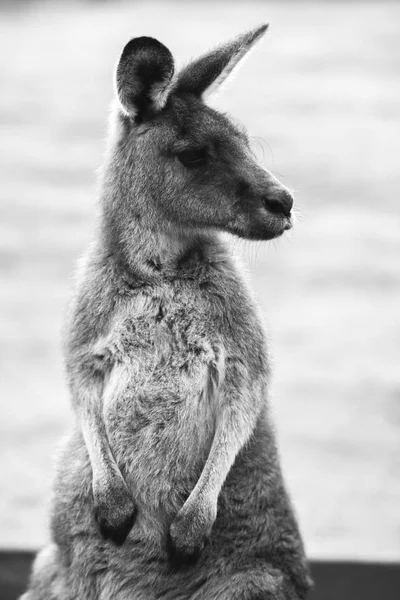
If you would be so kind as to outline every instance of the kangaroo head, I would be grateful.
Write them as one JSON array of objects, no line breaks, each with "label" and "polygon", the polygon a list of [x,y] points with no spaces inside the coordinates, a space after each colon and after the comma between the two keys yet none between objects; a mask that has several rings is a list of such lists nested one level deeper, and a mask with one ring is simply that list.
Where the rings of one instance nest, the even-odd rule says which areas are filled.
[{"label": "kangaroo head", "polygon": [[125,215],[142,213],[158,227],[172,225],[182,231],[213,229],[223,230],[248,239],[267,240],[278,236],[291,227],[292,196],[284,186],[258,163],[251,151],[247,135],[224,115],[206,105],[203,98],[221,84],[245,55],[266,31],[268,25],[262,25],[192,62],[175,76],[173,58],[169,50],[157,40],[147,37],[133,38],[124,48],[116,70],[116,87],[118,102],[118,132],[113,151],[113,179],[125,200]]}]

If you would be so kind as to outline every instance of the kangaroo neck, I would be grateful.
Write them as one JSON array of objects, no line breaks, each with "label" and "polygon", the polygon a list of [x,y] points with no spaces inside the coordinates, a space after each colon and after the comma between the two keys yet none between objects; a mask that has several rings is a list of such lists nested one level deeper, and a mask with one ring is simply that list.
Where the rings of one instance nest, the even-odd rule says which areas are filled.
[{"label": "kangaroo neck", "polygon": [[196,230],[183,230],[178,227],[167,224],[163,221],[161,225],[150,223],[148,217],[134,216],[122,223],[120,219],[115,223],[103,215],[102,232],[102,243],[106,256],[112,259],[121,275],[132,287],[136,287],[160,283],[166,280],[194,278],[200,277],[209,264],[222,252],[221,244],[215,232],[207,232]]}]

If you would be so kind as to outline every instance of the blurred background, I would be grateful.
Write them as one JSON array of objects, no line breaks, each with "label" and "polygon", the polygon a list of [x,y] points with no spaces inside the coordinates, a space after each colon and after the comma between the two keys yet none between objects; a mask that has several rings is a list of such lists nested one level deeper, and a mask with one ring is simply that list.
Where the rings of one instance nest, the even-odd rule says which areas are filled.
[{"label": "blurred background", "polygon": [[271,21],[270,33],[214,104],[247,125],[256,151],[265,165],[295,191],[301,218],[291,236],[266,245],[235,242],[244,254],[269,330],[275,365],[271,399],[286,478],[297,510],[309,555],[314,558],[400,559],[400,231],[399,204],[400,174],[400,5],[394,2],[187,1],[143,2],[133,0],[106,2],[2,2],[0,9],[0,548],[37,548],[47,540],[46,516],[56,447],[72,420],[62,365],[60,334],[76,261],[90,240],[96,201],[96,171],[102,162],[114,63],[129,37],[152,34],[166,44],[180,63],[262,21]]}]

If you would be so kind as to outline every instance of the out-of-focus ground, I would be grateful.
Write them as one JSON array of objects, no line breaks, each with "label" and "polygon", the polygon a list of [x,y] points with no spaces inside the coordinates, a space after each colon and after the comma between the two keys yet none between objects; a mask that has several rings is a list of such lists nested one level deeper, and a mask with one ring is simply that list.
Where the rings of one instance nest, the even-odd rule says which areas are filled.
[{"label": "out-of-focus ground", "polygon": [[400,6],[395,3],[265,2],[133,2],[31,3],[3,10],[0,21],[0,467],[0,545],[6,547],[36,547],[46,540],[46,511],[55,447],[71,420],[60,352],[60,331],[75,262],[90,238],[96,197],[95,172],[101,161],[113,66],[123,44],[134,35],[158,36],[181,61],[259,22],[270,19],[272,26],[267,40],[249,58],[232,83],[215,103],[246,124],[266,165],[296,191],[302,218],[292,235],[267,246],[238,243],[244,249],[269,330],[276,365],[272,401],[286,476],[301,522],[309,554],[315,557],[399,558],[400,548],[400,221],[399,217],[400,97]]}]

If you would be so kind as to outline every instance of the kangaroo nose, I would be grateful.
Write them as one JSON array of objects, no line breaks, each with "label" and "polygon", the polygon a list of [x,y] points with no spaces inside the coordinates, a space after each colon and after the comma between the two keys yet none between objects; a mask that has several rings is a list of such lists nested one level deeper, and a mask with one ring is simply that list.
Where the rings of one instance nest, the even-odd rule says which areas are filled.
[{"label": "kangaroo nose", "polygon": [[272,195],[266,198],[265,199],[265,205],[269,211],[275,214],[282,214],[287,217],[290,217],[291,212],[293,205],[293,198],[289,191],[285,189],[275,193],[272,197]]}]

